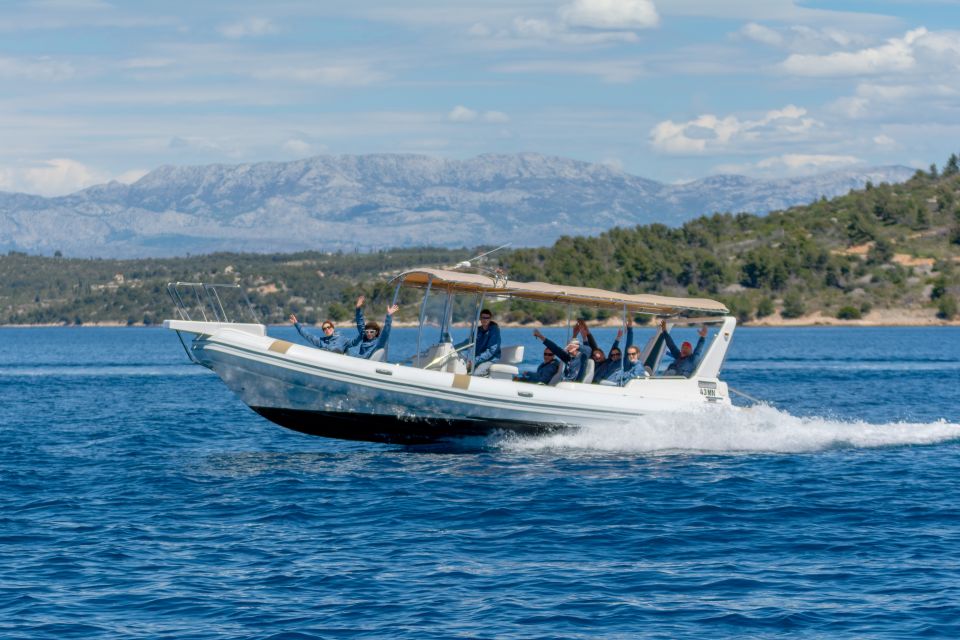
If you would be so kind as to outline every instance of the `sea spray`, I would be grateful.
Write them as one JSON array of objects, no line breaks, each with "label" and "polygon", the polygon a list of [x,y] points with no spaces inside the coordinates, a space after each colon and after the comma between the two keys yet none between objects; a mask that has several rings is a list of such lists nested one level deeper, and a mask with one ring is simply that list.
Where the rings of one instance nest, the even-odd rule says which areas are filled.
[{"label": "sea spray", "polygon": [[941,420],[929,423],[894,422],[881,424],[816,417],[800,417],[763,404],[747,408],[735,407],[706,407],[701,410],[642,416],[630,423],[613,425],[594,426],[536,437],[503,436],[495,445],[508,450],[570,450],[608,452],[668,453],[677,452],[742,453],[746,452],[805,453],[845,447],[862,448],[909,445],[924,445],[960,439],[960,425]]}]

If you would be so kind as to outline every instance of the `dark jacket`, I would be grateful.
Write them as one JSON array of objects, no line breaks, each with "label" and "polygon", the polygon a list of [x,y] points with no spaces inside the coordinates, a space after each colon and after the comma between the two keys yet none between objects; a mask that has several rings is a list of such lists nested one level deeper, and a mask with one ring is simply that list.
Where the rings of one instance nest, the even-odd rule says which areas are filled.
[{"label": "dark jacket", "polygon": [[560,366],[560,362],[556,358],[550,362],[544,362],[540,364],[535,372],[531,371],[525,372],[521,377],[522,380],[529,382],[548,384],[557,372]]},{"label": "dark jacket", "polygon": [[564,362],[566,366],[563,376],[563,381],[568,381],[581,382],[586,372],[586,363],[589,358],[581,349],[575,358],[558,345],[549,339],[544,339],[544,345],[553,352],[555,356]]},{"label": "dark jacket", "polygon": [[501,356],[501,342],[500,329],[496,322],[491,321],[487,330],[485,330],[481,327],[478,328],[475,346],[475,356],[474,367],[489,361],[498,360]]},{"label": "dark jacket", "polygon": [[380,335],[374,339],[366,340],[364,332],[365,320],[362,308],[357,308],[355,318],[359,336],[348,343],[347,350],[359,346],[356,352],[349,355],[362,358],[369,358],[378,350],[385,347],[388,341],[392,323],[392,315],[387,314]]},{"label": "dark jacket", "polygon": [[297,322],[294,326],[300,335],[315,346],[320,349],[342,354],[346,351],[349,339],[337,332],[329,336],[316,336],[308,332],[302,327],[301,323]]},{"label": "dark jacket", "polygon": [[[618,376],[620,371],[620,359],[612,360],[609,357],[609,353],[615,349],[619,349],[619,339],[615,339],[607,353],[607,358],[595,367],[593,383],[598,384],[612,375],[615,368]],[[627,326],[627,339],[624,351],[633,345],[634,335],[632,326]],[[588,332],[587,337],[587,341],[592,351],[598,349],[597,344],[592,334]],[[625,354],[621,354],[621,358],[625,357]]]},{"label": "dark jacket", "polygon": [[705,341],[704,337],[700,337],[693,352],[688,357],[682,357],[681,353],[669,333],[664,332],[664,336],[667,347],[674,360],[668,367],[663,375],[674,375],[678,376],[691,377],[696,369]]}]

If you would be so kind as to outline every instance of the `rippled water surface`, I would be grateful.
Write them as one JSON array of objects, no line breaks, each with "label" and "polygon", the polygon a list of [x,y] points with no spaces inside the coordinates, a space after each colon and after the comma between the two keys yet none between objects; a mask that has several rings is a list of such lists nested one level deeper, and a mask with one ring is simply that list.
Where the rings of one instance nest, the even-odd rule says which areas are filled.
[{"label": "rippled water surface", "polygon": [[[733,386],[770,404],[532,439],[501,438],[442,447],[412,448],[316,439],[276,427],[246,409],[210,372],[188,363],[175,336],[160,329],[57,329],[0,329],[0,638],[388,638],[878,637],[960,637],[960,332],[956,329],[740,329],[736,335],[723,375]],[[400,329],[393,339],[398,353],[414,344],[414,332]],[[528,331],[506,330],[507,342],[526,342],[536,357]],[[288,328],[274,328],[271,334],[292,339]]]}]

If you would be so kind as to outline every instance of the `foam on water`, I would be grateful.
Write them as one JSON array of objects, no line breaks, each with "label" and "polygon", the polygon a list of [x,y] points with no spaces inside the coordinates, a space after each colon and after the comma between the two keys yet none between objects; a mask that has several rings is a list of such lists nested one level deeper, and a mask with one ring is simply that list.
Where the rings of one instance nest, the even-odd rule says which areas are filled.
[{"label": "foam on water", "polygon": [[687,452],[740,453],[749,452],[804,453],[844,447],[865,448],[875,447],[931,444],[960,439],[960,425],[942,420],[930,423],[895,422],[880,424],[815,417],[798,417],[766,405],[747,407],[707,407],[698,411],[645,416],[630,424],[585,427],[577,431],[536,437],[506,437],[497,444],[505,449],[529,451],[544,450],[575,450],[605,452]]}]

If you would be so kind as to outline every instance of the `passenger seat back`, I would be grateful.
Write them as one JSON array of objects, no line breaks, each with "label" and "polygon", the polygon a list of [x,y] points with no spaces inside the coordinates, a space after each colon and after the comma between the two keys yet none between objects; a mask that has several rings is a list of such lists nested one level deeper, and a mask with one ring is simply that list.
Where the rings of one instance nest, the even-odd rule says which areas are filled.
[{"label": "passenger seat back", "polygon": [[594,377],[595,369],[595,361],[591,358],[586,361],[584,368],[585,370],[581,381],[580,382],[584,384],[588,384],[592,383]]}]

